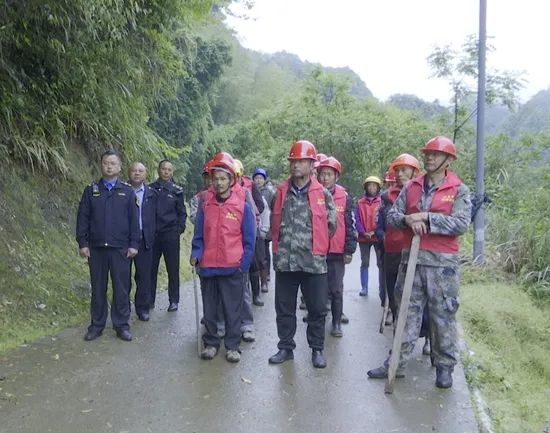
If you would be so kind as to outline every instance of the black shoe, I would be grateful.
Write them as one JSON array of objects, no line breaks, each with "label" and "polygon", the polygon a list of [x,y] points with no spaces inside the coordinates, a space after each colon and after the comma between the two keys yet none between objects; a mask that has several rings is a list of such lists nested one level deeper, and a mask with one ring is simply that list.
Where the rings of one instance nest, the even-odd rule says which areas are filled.
[{"label": "black shoe", "polygon": [[264,306],[264,303],[260,295],[258,294],[257,296],[253,296],[253,305],[258,306]]},{"label": "black shoe", "polygon": [[85,335],[84,338],[85,341],[90,341],[94,340],[102,335],[102,330],[88,330]]},{"label": "black shoe", "polygon": [[140,321],[149,321],[150,317],[148,312],[143,312],[141,313],[137,313],[137,316]]},{"label": "black shoe", "polygon": [[169,312],[173,312],[178,310],[178,303],[172,302],[171,301],[167,310]]},{"label": "black shoe", "polygon": [[321,369],[326,367],[327,363],[322,351],[320,350],[313,350],[312,353],[312,363],[315,368],[319,368]]},{"label": "black shoe", "polygon": [[302,319],[304,323],[308,323],[308,315],[303,316],[303,319]]},{"label": "black shoe", "polygon": [[292,350],[284,349],[280,349],[277,353],[269,358],[268,362],[271,364],[280,364],[288,360],[290,360],[294,359],[293,352]]},{"label": "black shoe", "polygon": [[[385,366],[382,366],[377,368],[369,370],[366,374],[370,377],[368,378],[379,379],[384,379],[388,377],[388,371]],[[406,376],[403,373],[398,371],[396,374],[396,378],[402,378]]]},{"label": "black shoe", "polygon": [[342,311],[341,319],[341,323],[343,324],[347,324],[349,323],[349,319]]},{"label": "black shoe", "polygon": [[451,388],[453,382],[452,377],[452,373],[451,369],[447,368],[438,367],[436,370],[436,387],[445,389],[447,388]]},{"label": "black shoe", "polygon": [[302,310],[306,310],[307,308],[307,307],[303,298],[302,298],[300,303],[299,305],[299,309]]},{"label": "black shoe", "polygon": [[342,331],[340,322],[332,324],[331,335],[334,337],[343,337],[343,333]]},{"label": "black shoe", "polygon": [[131,341],[132,339],[132,335],[129,330],[123,329],[119,330],[116,330],[116,334],[118,338],[124,341]]}]

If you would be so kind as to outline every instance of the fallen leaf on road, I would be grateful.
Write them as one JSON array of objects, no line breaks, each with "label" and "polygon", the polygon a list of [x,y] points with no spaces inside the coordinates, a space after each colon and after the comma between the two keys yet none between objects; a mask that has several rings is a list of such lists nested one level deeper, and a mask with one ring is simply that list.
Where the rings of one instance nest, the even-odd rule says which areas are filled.
[{"label": "fallen leaf on road", "polygon": [[86,410],[82,410],[81,413],[87,413],[92,412],[93,409],[84,409]]},{"label": "fallen leaf on road", "polygon": [[241,380],[245,383],[247,384],[251,384],[252,382],[251,380],[241,376]]}]

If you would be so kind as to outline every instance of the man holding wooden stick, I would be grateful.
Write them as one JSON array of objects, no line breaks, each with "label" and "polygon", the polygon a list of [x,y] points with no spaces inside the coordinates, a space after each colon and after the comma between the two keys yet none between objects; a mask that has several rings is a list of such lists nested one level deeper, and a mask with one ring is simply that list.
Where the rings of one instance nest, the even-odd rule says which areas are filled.
[{"label": "man holding wooden stick", "polygon": [[[452,385],[452,372],[457,362],[456,325],[456,312],[459,306],[459,244],[458,237],[466,232],[470,221],[471,205],[468,187],[452,172],[448,169],[450,163],[457,158],[455,145],[450,139],[440,136],[430,140],[421,150],[424,155],[424,165],[426,174],[413,179],[405,186],[388,214],[388,223],[406,232],[409,246],[413,233],[421,236],[417,263],[399,358],[396,376],[403,377],[406,364],[411,355],[420,330],[424,306],[428,303],[430,314],[430,326],[433,331],[432,353],[436,372],[436,387],[449,389]],[[398,279],[395,288],[396,301],[400,305],[409,255],[409,249],[403,250]],[[370,378],[386,378],[388,374],[389,357],[381,367],[371,370],[367,373]]]}]

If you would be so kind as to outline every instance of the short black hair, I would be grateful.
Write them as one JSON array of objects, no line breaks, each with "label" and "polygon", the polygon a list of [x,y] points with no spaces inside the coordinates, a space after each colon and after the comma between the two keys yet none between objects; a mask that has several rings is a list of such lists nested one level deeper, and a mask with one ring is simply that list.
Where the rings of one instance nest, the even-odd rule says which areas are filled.
[{"label": "short black hair", "polygon": [[167,162],[168,163],[172,164],[173,166],[173,163],[168,159],[163,159],[159,162],[158,166],[159,170],[161,168],[163,164]]},{"label": "short black hair", "polygon": [[113,155],[117,157],[122,164],[122,155],[117,150],[113,149],[109,149],[105,151],[104,151],[101,156],[100,161],[102,161],[104,157]]}]

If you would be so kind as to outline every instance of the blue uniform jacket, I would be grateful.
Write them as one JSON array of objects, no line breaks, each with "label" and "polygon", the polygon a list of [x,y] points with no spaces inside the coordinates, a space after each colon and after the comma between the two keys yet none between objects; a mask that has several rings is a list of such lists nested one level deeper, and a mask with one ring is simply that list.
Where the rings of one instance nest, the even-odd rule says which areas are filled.
[{"label": "blue uniform jacket", "polygon": [[76,229],[76,239],[80,248],[89,247],[138,248],[140,236],[139,227],[139,217],[135,194],[131,186],[117,179],[113,189],[109,192],[101,180],[86,187],[83,193],[78,209]]},{"label": "blue uniform jacket", "polygon": [[158,195],[157,205],[156,228],[156,233],[173,232],[180,234],[185,231],[187,214],[184,202],[183,188],[170,181],[166,182],[158,180],[148,185],[157,191]]},{"label": "blue uniform jacket", "polygon": [[152,248],[154,242],[156,230],[156,219],[158,196],[158,192],[147,185],[144,185],[144,189],[143,202],[141,211],[142,213],[142,229],[145,246],[148,249]]},{"label": "blue uniform jacket", "polygon": [[[238,270],[244,273],[248,272],[254,254],[256,231],[256,221],[254,213],[249,203],[245,202],[243,219],[241,227],[242,231],[243,254],[239,268],[199,268],[202,277],[211,277],[232,275]],[[197,213],[193,239],[191,257],[197,258],[199,262],[203,255],[204,249],[204,239],[203,235],[204,219],[204,214],[202,206],[199,206]]]}]

